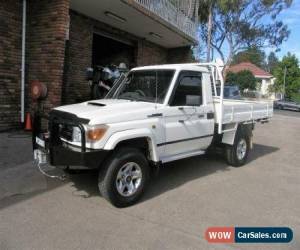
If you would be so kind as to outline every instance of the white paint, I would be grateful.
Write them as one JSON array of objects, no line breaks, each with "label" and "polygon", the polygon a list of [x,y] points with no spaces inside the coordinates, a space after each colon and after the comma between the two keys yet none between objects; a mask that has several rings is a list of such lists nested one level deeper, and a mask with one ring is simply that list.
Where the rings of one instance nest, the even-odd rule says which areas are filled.
[{"label": "white paint", "polygon": [[255,78],[260,81],[261,81],[261,85],[258,91],[260,95],[266,96],[271,99],[275,99],[275,94],[274,92],[270,92],[269,89],[270,86],[274,85],[275,79],[273,76],[265,76],[255,75]]},{"label": "white paint", "polygon": [[232,145],[234,144],[234,141],[236,132],[236,128],[231,131],[225,132],[223,135],[222,139],[222,143]]},{"label": "white paint", "polygon": [[155,137],[150,129],[151,128],[142,128],[140,129],[135,129],[122,131],[114,133],[107,141],[104,147],[105,150],[112,150],[116,147],[119,142],[126,140],[140,138],[147,138],[148,144],[150,151],[150,160],[157,162],[159,161],[157,146],[155,143]]}]

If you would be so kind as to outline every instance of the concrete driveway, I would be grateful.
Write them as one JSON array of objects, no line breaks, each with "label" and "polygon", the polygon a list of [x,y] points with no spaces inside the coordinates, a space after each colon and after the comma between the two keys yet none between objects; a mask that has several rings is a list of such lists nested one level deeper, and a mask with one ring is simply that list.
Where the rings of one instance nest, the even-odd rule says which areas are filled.
[{"label": "concrete driveway", "polygon": [[[99,196],[96,183],[97,177],[95,172],[72,175],[65,181],[46,178],[39,173],[30,161],[30,138],[14,138],[15,134],[0,134],[0,249],[162,249],[300,249],[300,113],[282,111],[276,113],[271,123],[257,126],[254,132],[254,150],[251,154],[248,164],[240,168],[228,167],[222,159],[199,157],[183,160],[164,166],[159,176],[152,181],[142,201],[136,205],[125,209],[116,209]],[[292,243],[263,245],[259,244],[208,244],[204,238],[205,229],[212,226],[287,226],[293,228],[294,236]]]}]

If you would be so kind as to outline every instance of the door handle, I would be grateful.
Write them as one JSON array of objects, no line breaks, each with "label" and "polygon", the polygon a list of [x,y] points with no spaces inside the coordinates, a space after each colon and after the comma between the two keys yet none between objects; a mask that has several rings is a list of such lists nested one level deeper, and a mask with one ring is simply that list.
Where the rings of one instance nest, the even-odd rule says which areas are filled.
[{"label": "door handle", "polygon": [[199,113],[198,118],[204,118],[204,114],[200,114]]},{"label": "door handle", "polygon": [[186,121],[182,120],[177,121],[180,123],[184,123]]},{"label": "door handle", "polygon": [[156,113],[154,114],[148,115],[148,118],[155,117],[161,117],[164,115],[161,113]]},{"label": "door handle", "polygon": [[178,107],[178,110],[182,111],[187,110],[195,110],[196,107],[192,106],[186,106],[182,107]]},{"label": "door handle", "polygon": [[214,119],[214,113],[212,112],[208,112],[207,115],[207,119]]}]

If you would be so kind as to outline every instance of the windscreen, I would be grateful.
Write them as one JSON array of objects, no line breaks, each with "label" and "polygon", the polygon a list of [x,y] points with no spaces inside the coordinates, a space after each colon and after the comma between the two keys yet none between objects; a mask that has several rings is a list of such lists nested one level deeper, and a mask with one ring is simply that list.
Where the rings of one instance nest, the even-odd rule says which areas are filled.
[{"label": "windscreen", "polygon": [[122,83],[118,89],[110,96],[115,99],[125,99],[137,101],[155,102],[159,103],[163,103],[165,97],[171,82],[174,75],[174,70],[138,70],[130,72],[126,78]]}]

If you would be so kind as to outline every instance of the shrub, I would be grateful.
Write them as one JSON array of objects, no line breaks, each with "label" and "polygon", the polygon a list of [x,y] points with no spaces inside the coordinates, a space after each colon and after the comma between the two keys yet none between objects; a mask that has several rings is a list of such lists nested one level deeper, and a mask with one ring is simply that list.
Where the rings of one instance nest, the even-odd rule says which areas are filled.
[{"label": "shrub", "polygon": [[238,85],[241,91],[244,91],[245,89],[254,90],[256,89],[256,80],[254,76],[251,71],[247,70],[244,70],[237,73],[229,72],[228,72],[226,76],[226,83],[234,84]]}]

